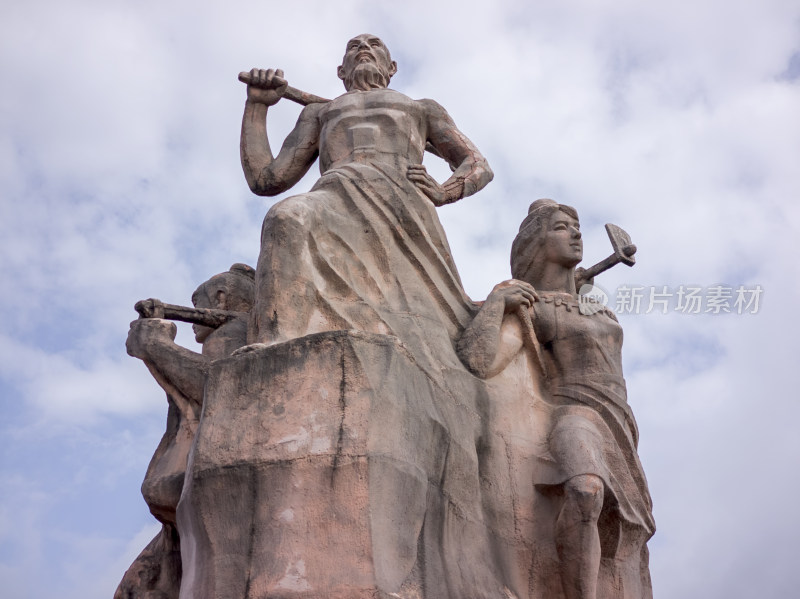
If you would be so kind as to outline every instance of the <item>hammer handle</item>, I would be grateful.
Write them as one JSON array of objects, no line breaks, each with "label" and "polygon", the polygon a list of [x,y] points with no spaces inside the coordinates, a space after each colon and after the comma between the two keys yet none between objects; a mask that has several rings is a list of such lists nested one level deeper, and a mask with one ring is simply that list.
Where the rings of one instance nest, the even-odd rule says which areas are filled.
[{"label": "hammer handle", "polygon": [[168,304],[164,304],[164,319],[174,320],[216,328],[239,316],[246,316],[246,313],[242,313],[224,310],[214,309],[205,309],[193,308]]},{"label": "hammer handle", "polygon": [[617,254],[613,254],[600,262],[586,269],[582,275],[582,279],[589,280],[619,263],[621,259]]},{"label": "hammer handle", "polygon": [[[299,90],[291,86],[287,86],[283,95],[283,97],[295,102],[304,106],[314,103],[323,103],[328,102],[331,100]],[[240,72],[238,76],[238,80],[249,85],[251,81],[250,72]]]},{"label": "hammer handle", "polygon": [[169,320],[174,320],[216,328],[237,317],[247,317],[247,313],[207,308],[196,308],[162,303],[158,300],[148,299],[136,303],[135,308],[141,318],[163,318]]},{"label": "hammer handle", "polygon": [[622,262],[631,267],[636,260],[631,257],[636,253],[637,247],[632,244],[628,244],[621,249],[621,254],[616,252],[607,258],[585,270],[582,274],[582,279],[587,281],[599,274]]}]

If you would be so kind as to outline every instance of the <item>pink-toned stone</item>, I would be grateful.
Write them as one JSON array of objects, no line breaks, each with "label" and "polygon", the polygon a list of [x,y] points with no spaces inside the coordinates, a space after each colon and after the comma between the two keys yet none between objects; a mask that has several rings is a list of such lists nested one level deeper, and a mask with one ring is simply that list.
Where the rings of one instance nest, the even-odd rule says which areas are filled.
[{"label": "pink-toned stone", "polygon": [[331,332],[255,349],[215,363],[206,392],[203,421],[199,429],[178,514],[185,570],[181,598],[286,597],[373,597],[395,592],[404,597],[495,597],[503,591],[488,546],[482,512],[478,454],[475,441],[480,434],[481,418],[473,403],[474,378],[464,371],[448,373],[438,381],[430,378],[397,338],[353,332]]},{"label": "pink-toned stone", "polygon": [[[133,325],[129,353],[143,359],[169,394],[188,385],[195,412],[202,405],[202,416],[158,453],[158,467],[148,476],[169,498],[146,492],[152,511],[175,529],[175,545],[151,543],[126,576],[132,597],[174,597],[180,583],[180,599],[303,598],[494,599],[651,599],[646,542],[654,532],[651,501],[636,450],[638,432],[627,399],[621,367],[622,332],[611,311],[597,306],[584,313],[574,285],[583,249],[575,211],[548,200],[534,203],[511,250],[513,279],[497,285],[482,306],[472,302],[464,291],[435,208],[480,190],[493,176],[485,160],[438,103],[412,99],[386,87],[397,67],[381,40],[365,33],[350,40],[338,73],[349,92],[330,101],[290,88],[281,70],[254,69],[239,78],[248,84],[241,143],[242,167],[253,192],[274,196],[295,185],[319,156],[321,177],[310,191],[276,202],[264,220],[247,346],[230,354],[243,340],[247,307],[215,306],[210,293],[197,311],[154,301],[137,307],[145,318]],[[197,319],[198,340],[204,342],[203,360],[170,357],[172,338],[146,346],[144,334],[172,326],[158,318]],[[308,104],[277,156],[271,150],[266,127],[267,110],[283,97]],[[635,247],[615,228],[613,257],[577,274],[582,283],[617,262],[631,263]],[[454,171],[441,185],[421,165],[426,149],[444,158]],[[164,567],[166,591],[152,582],[157,555],[174,557],[179,542],[181,576]],[[236,344],[204,334],[236,324]]]},{"label": "pink-toned stone", "polygon": [[[520,492],[524,512],[515,522],[527,522],[522,548],[529,553],[529,595],[577,599],[652,597],[646,542],[656,530],[647,483],[637,454],[638,432],[622,375],[622,330],[614,314],[602,305],[586,305],[575,292],[575,268],[582,258],[583,247],[577,211],[550,200],[534,201],[512,246],[512,279],[496,285],[458,342],[459,355],[471,372],[495,384],[492,403],[499,411],[488,420],[505,444],[514,478],[522,477],[523,486],[534,491],[530,496]],[[529,418],[519,436],[509,435],[524,414]],[[515,376],[519,384],[510,384]]]},{"label": "pink-toned stone", "polygon": [[[166,391],[168,408],[166,430],[149,464],[142,486],[142,494],[151,512],[162,524],[162,529],[140,554],[123,577],[115,593],[115,599],[177,599],[180,591],[182,571],[179,533],[176,524],[176,510],[182,492],[187,462],[200,417],[208,368],[213,360],[226,356],[245,343],[247,314],[253,300],[253,268],[235,263],[228,272],[218,274],[199,286],[192,297],[194,308],[166,304],[154,299],[138,302],[136,306],[142,318],[131,323],[126,345],[129,354],[142,360],[157,382]],[[177,332],[176,325],[164,317],[194,322],[197,341],[203,344],[202,355],[173,343]]]}]

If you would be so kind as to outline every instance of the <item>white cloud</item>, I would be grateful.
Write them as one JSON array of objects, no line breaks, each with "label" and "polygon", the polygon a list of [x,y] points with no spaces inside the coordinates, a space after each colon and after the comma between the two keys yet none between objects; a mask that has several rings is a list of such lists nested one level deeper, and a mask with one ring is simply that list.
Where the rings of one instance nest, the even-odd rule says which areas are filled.
[{"label": "white cloud", "polygon": [[28,347],[0,336],[0,372],[3,378],[19,390],[22,400],[28,402],[41,420],[51,423],[89,423],[102,416],[121,415],[132,417],[162,410],[165,404],[163,393],[146,375],[146,369],[134,360],[114,361],[104,358],[93,360],[85,365],[80,364],[82,356],[51,354],[34,347]]}]

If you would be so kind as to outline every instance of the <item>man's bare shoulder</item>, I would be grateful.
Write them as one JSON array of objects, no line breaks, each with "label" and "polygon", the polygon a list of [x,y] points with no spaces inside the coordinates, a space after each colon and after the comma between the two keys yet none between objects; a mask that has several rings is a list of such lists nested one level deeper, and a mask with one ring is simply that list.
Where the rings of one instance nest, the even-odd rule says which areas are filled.
[{"label": "man's bare shoulder", "polygon": [[434,100],[426,98],[415,100],[415,101],[422,109],[427,116],[437,118],[450,118],[443,106]]},{"label": "man's bare shoulder", "polygon": [[332,102],[317,102],[315,103],[310,103],[303,108],[297,121],[308,121],[317,120],[322,111]]}]

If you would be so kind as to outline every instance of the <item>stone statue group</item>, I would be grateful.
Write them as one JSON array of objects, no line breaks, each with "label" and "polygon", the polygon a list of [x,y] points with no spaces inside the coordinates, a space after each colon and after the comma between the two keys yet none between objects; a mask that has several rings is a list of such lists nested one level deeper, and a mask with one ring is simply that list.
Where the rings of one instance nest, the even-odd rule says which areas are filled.
[{"label": "stone statue group", "polygon": [[[280,70],[254,69],[243,76],[248,83],[241,139],[241,161],[250,190],[259,195],[278,195],[296,184],[318,158],[321,176],[310,191],[278,201],[264,219],[257,268],[237,264],[199,286],[189,308],[148,300],[136,304],[141,317],[130,325],[127,352],[143,361],[168,396],[167,429],[147,471],[141,491],[162,529],[126,572],[116,598],[368,598],[437,599],[652,598],[646,542],[655,532],[651,501],[637,452],[638,430],[627,399],[621,360],[622,330],[613,312],[599,304],[589,304],[576,291],[576,272],[583,250],[577,211],[549,199],[532,202],[511,248],[511,279],[497,284],[484,302],[473,302],[465,293],[435,209],[481,190],[494,177],[485,159],[436,101],[411,99],[387,87],[398,67],[380,38],[366,34],[349,40],[338,74],[347,92],[328,102],[290,88]],[[285,96],[307,104],[277,155],[270,149],[266,125],[269,108]],[[447,161],[453,175],[441,185],[421,165],[426,149]],[[201,355],[176,345],[174,320],[193,322]]]}]

